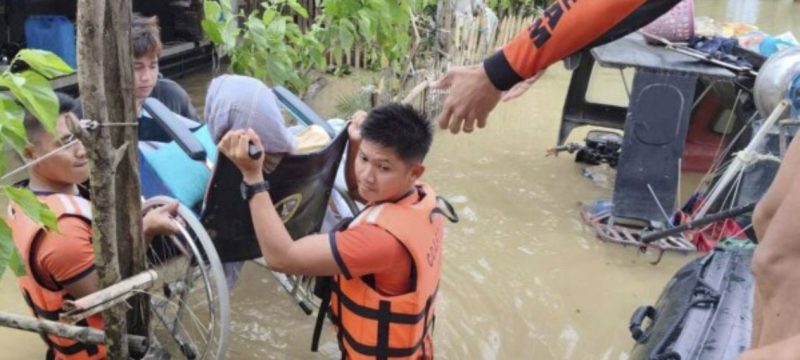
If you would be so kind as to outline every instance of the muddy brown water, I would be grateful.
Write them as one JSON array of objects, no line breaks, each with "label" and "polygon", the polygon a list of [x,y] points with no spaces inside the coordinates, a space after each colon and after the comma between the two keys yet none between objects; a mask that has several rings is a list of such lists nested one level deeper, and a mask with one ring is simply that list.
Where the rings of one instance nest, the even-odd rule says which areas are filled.
[{"label": "muddy brown water", "polygon": [[[453,202],[463,221],[448,227],[435,333],[436,356],[445,359],[627,359],[632,345],[626,322],[636,306],[653,303],[675,270],[693,257],[669,253],[656,267],[650,264],[654,256],[640,254],[637,249],[599,242],[579,218],[579,202],[610,197],[609,187],[598,186],[581,175],[582,165],[573,162],[571,156],[544,157],[545,150],[554,144],[569,73],[556,64],[524,97],[497,107],[490,119],[488,128],[466,136],[437,132],[424,178]],[[308,352],[314,317],[304,315],[266,270],[255,264],[246,265],[239,285],[232,294],[232,316],[229,359],[276,359],[339,358],[330,328],[325,333],[319,355]],[[772,34],[790,30],[800,37],[800,3],[789,0],[696,0],[696,14],[755,23]],[[1,359],[43,359],[44,349],[38,335],[0,328]],[[337,97],[355,90],[359,81],[334,78],[311,105],[323,115],[332,114]],[[605,70],[592,85],[595,96],[614,103],[626,103],[619,72]],[[10,274],[0,279],[0,311],[28,314]],[[203,71],[180,80],[189,91],[197,107],[201,110],[210,74]],[[682,194],[687,195],[700,176],[685,173]],[[573,131],[570,141],[581,141],[586,129]]]}]

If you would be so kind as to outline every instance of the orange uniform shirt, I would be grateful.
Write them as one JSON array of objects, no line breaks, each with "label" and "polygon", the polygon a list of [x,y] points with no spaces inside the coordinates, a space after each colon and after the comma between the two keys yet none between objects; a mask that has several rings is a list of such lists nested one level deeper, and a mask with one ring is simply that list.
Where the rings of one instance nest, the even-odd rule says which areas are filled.
[{"label": "orange uniform shirt", "polygon": [[58,221],[59,232],[48,232],[38,240],[33,250],[34,262],[33,260],[34,270],[41,280],[54,283],[49,285],[64,286],[79,280],[94,270],[94,251],[91,240],[91,226],[82,219],[75,217],[64,217]]},{"label": "orange uniform shirt", "polygon": [[361,224],[340,232],[331,233],[331,246],[336,260],[344,276],[348,278],[363,276],[373,274],[375,279],[375,289],[386,295],[398,295],[410,291],[410,278],[412,259],[405,247],[392,235],[383,229],[373,224]]},{"label": "orange uniform shirt", "polygon": [[680,0],[556,0],[526,29],[522,31],[500,51],[485,60],[483,64],[489,78],[498,90],[507,90],[517,83],[524,80],[545,69],[550,65],[580,51],[615,40],[648,24],[676,5]]}]

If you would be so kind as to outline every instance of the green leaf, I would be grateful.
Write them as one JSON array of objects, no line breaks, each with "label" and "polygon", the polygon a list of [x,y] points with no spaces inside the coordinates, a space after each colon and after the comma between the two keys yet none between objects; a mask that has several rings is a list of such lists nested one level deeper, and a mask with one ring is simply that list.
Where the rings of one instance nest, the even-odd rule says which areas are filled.
[{"label": "green leaf", "polygon": [[232,11],[232,6],[230,0],[219,0],[220,3],[226,14],[227,13],[231,13]]},{"label": "green leaf", "polygon": [[[9,144],[16,152],[21,154],[24,150],[28,143],[25,132],[23,120],[18,118],[0,118],[0,136],[5,144]],[[4,171],[0,171],[0,173],[4,173]]]},{"label": "green leaf", "polygon": [[359,12],[358,20],[359,24],[359,32],[362,36],[362,37],[368,41],[372,41],[375,37],[374,34],[375,32],[372,27],[372,20],[369,15],[368,11],[364,10]]},{"label": "green leaf", "polygon": [[269,24],[267,28],[268,33],[272,36],[282,39],[286,31],[286,19],[282,18],[279,18]]},{"label": "green leaf", "polygon": [[[10,96],[0,93],[0,136],[5,144],[10,144],[15,151],[21,153],[27,144],[27,140],[23,123],[24,111]],[[4,174],[4,168],[0,172]]]},{"label": "green leaf", "polygon": [[[4,175],[6,173],[7,165],[7,161],[6,156],[0,156],[0,175]],[[3,153],[7,153],[6,149],[8,148],[3,144],[1,147],[0,145],[0,151],[3,151]]]},{"label": "green leaf", "polygon": [[304,18],[308,18],[308,13],[306,9],[300,4],[295,0],[289,0],[288,2],[287,0],[287,5],[299,15]]},{"label": "green leaf", "polygon": [[271,23],[273,20],[278,14],[277,10],[271,9],[267,9],[262,16],[262,20],[263,24],[267,25]]},{"label": "green leaf", "polygon": [[23,49],[16,55],[15,60],[21,60],[28,64],[31,68],[45,77],[45,78],[50,79],[67,75],[74,73],[75,71],[58,56],[50,51],[34,49]]},{"label": "green leaf", "polygon": [[[342,50],[348,51],[352,48],[354,41],[354,36],[347,26],[340,26],[338,30],[338,39],[340,43]],[[344,18],[343,21],[347,21]]]},{"label": "green leaf", "polygon": [[10,260],[8,264],[9,268],[14,272],[17,277],[21,277],[26,275],[26,269],[18,250],[15,246],[12,252]]},{"label": "green leaf", "polygon": [[0,278],[8,266],[15,274],[18,277],[25,275],[26,271],[18,251],[14,243],[11,230],[5,220],[0,219]]},{"label": "green leaf", "polygon": [[28,189],[9,186],[3,186],[2,189],[6,196],[14,203],[21,208],[24,213],[32,220],[37,223],[44,226],[49,229],[57,229],[57,220],[54,213],[44,204]]},{"label": "green leaf", "polygon": [[51,134],[55,134],[55,127],[58,114],[58,101],[56,96],[48,81],[40,74],[30,71],[26,71],[20,74],[4,73],[2,78],[0,78],[0,84],[7,86],[12,93],[23,105],[23,106],[35,116]]},{"label": "green leaf", "polygon": [[0,219],[0,276],[1,278],[6,268],[10,262],[11,257],[15,247],[12,236],[10,227],[7,224],[4,219]]},{"label": "green leaf", "polygon": [[201,22],[201,26],[209,40],[216,45],[224,45],[224,43],[220,29],[219,24],[215,21],[209,20],[204,18]]},{"label": "green leaf", "polygon": [[220,16],[222,15],[222,11],[221,7],[219,3],[215,1],[204,1],[204,16],[205,18],[215,22],[223,21],[224,19]]}]

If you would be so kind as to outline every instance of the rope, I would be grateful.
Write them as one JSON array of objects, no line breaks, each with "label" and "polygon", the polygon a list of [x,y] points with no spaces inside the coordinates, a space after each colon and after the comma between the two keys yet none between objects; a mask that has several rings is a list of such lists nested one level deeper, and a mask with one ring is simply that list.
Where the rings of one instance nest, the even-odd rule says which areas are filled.
[{"label": "rope", "polygon": [[751,165],[756,162],[763,161],[772,161],[780,163],[782,159],[770,153],[763,154],[754,152],[738,151],[740,152],[735,153],[735,156],[744,162],[747,166]]},{"label": "rope", "polygon": [[79,143],[79,140],[75,139],[55,149],[40,157],[17,168],[6,174],[0,179],[0,183],[15,175],[24,170],[35,165],[53,155],[78,143]]}]

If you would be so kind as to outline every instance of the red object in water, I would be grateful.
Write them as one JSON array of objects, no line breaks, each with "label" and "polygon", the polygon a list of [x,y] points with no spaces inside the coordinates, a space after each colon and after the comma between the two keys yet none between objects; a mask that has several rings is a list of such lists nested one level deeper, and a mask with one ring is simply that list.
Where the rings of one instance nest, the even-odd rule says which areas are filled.
[{"label": "red object in water", "polygon": [[700,102],[694,111],[690,122],[682,159],[682,170],[696,172],[708,172],[711,168],[719,152],[723,149],[724,136],[714,131],[714,122],[722,110],[722,107],[717,98],[712,93],[708,93]]},{"label": "red object in water", "polygon": [[[689,230],[684,233],[686,238],[690,240],[695,246],[698,252],[707,252],[713,250],[717,243],[726,238],[730,238],[747,239],[747,235],[744,233],[744,229],[732,218],[728,218],[701,227]],[[679,226],[693,221],[692,215],[700,208],[703,202],[702,199],[697,199],[691,207],[691,213],[680,211],[676,213],[674,220],[674,226]]]},{"label": "red object in water", "polygon": [[697,230],[689,232],[690,239],[696,246],[698,251],[705,252],[711,251],[715,247],[716,243],[728,237],[746,238],[743,230],[733,219],[725,219],[725,220],[717,222]]}]

